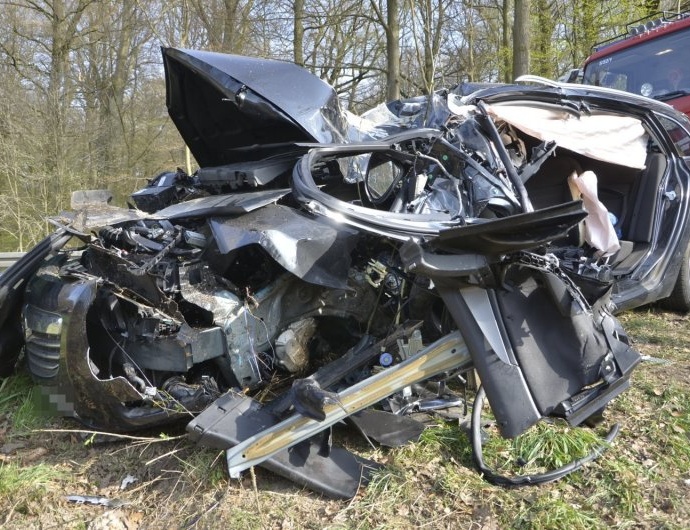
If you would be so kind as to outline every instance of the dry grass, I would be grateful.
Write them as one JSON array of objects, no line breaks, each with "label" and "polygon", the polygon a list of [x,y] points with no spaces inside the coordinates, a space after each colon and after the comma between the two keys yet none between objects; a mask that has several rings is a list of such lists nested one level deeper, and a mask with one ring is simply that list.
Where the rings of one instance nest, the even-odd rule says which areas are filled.
[{"label": "dry grass", "polygon": [[[333,501],[302,489],[263,470],[248,473],[239,481],[227,479],[222,452],[192,447],[179,433],[100,443],[101,437],[88,437],[67,430],[80,428],[72,422],[42,418],[33,407],[28,379],[18,375],[3,382],[0,391],[0,528],[29,528],[314,528],[351,529],[400,528],[685,528],[690,520],[690,349],[689,317],[648,309],[623,315],[622,319],[641,352],[656,359],[637,368],[632,387],[609,408],[606,423],[620,422],[621,433],[611,449],[598,461],[554,484],[507,490],[486,484],[472,466],[469,442],[462,428],[446,423],[426,432],[420,442],[404,449],[371,451],[363,444],[357,448],[386,465],[371,484],[351,501]],[[492,437],[485,450],[487,459],[505,472],[544,468],[584,452],[594,441],[588,432],[543,424],[512,443]],[[92,495],[122,502],[118,507],[69,503],[65,495]],[[125,489],[119,487],[127,475],[137,479]]]}]

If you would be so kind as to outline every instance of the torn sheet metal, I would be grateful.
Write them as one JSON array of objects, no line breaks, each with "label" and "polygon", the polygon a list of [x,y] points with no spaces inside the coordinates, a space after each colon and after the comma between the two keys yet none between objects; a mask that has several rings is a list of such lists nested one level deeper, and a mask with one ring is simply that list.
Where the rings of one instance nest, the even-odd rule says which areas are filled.
[{"label": "torn sheet metal", "polygon": [[163,219],[173,220],[183,218],[202,217],[224,215],[237,215],[247,213],[275,202],[289,193],[289,190],[266,190],[254,192],[249,192],[225,195],[204,197],[173,205],[157,212],[153,217]]},{"label": "torn sheet metal", "polygon": [[356,426],[366,437],[374,440],[383,446],[392,447],[399,447],[411,442],[417,441],[426,427],[424,424],[408,416],[403,416],[380,410],[372,409],[364,409],[349,417],[349,421],[353,422]]},{"label": "torn sheet metal", "polygon": [[272,205],[249,213],[238,219],[213,218],[209,222],[220,252],[224,254],[247,245],[258,244],[273,258],[287,270],[306,281],[311,283],[340,289],[345,288],[350,266],[349,256],[354,244],[356,231],[343,227],[337,227],[322,218],[313,219],[290,208],[279,205]]},{"label": "torn sheet metal", "polygon": [[[340,447],[332,447],[328,456],[320,453],[320,445],[316,442],[306,441],[292,448],[278,451],[258,464],[275,473],[302,485],[336,498],[350,498],[355,495],[360,485],[364,485],[368,482],[372,472],[380,466],[374,462],[357,456]],[[193,420],[187,427],[192,439],[203,445],[220,448],[227,448],[253,436],[276,424],[279,420],[271,413],[262,409],[258,402],[244,395],[230,392],[217,400],[201,415]]]},{"label": "torn sheet metal", "polygon": [[203,166],[218,166],[238,161],[255,160],[272,152],[274,147],[297,142],[338,142],[346,139],[346,127],[335,90],[326,83],[306,70],[288,62],[194,50],[162,48],[167,81],[167,104],[170,116],[190,148],[196,160]]}]

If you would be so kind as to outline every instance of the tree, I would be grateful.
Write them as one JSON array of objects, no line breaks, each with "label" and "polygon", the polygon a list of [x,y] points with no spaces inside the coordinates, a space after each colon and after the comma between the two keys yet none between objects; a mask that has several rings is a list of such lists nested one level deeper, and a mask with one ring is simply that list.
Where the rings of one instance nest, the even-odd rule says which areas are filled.
[{"label": "tree", "polygon": [[512,63],[510,60],[510,41],[511,37],[509,20],[510,0],[503,0],[502,5],[502,19],[501,44],[500,53],[502,60],[502,74],[499,78],[504,82],[511,82],[513,77],[512,74]]},{"label": "tree", "polygon": [[522,75],[529,73],[530,65],[530,0],[515,0],[515,8],[513,34],[513,74],[516,78]]},{"label": "tree", "polygon": [[[73,65],[74,52],[82,43],[84,13],[91,4],[91,0],[37,0],[23,4],[3,3],[2,8],[5,22],[9,24],[10,39],[5,48],[12,58],[15,72],[21,80],[19,91],[22,96],[21,113],[13,113],[13,118],[30,129],[24,129],[22,137],[12,137],[5,145],[7,152],[24,148],[31,149],[31,163],[26,165],[30,173],[22,175],[23,185],[27,187],[36,224],[48,229],[43,217],[64,208],[67,196],[75,183],[72,168],[78,157],[72,146],[79,140],[72,107],[79,87],[79,80],[75,77]],[[22,145],[21,139],[28,134],[41,147]],[[22,172],[11,171],[8,175],[20,177]],[[31,231],[24,222],[27,234]]]},{"label": "tree", "polygon": [[388,100],[394,100],[400,98],[400,31],[399,8],[399,0],[387,0],[387,22],[385,26],[386,36],[386,58],[387,74],[386,95]]},{"label": "tree", "polygon": [[[416,58],[416,63],[420,71],[419,91],[425,94],[430,94],[433,90],[438,72],[439,61],[438,61],[443,34],[446,27],[446,16],[449,0],[410,0],[409,11],[411,15],[412,33]],[[416,24],[419,19],[419,26]]]},{"label": "tree", "polygon": [[554,20],[549,0],[535,0],[535,26],[532,57],[533,61],[532,73],[543,77],[550,78],[557,77],[557,62],[552,45],[553,41]]},{"label": "tree", "polygon": [[293,9],[294,20],[293,41],[293,54],[294,62],[300,66],[304,66],[304,16],[305,4],[304,0],[294,0]]},{"label": "tree", "polygon": [[257,34],[252,32],[252,16],[255,0],[190,0],[190,4],[199,22],[205,30],[207,42],[204,47],[210,50],[236,54],[249,52],[256,43],[253,37]]},{"label": "tree", "polygon": [[136,148],[136,126],[129,122],[129,107],[138,94],[133,86],[146,75],[141,65],[143,47],[151,40],[151,35],[143,21],[142,13],[137,0],[124,0],[120,3],[98,3],[86,14],[88,33],[83,37],[84,45],[74,52],[78,59],[77,66],[82,84],[81,94],[85,112],[85,127],[92,132],[92,139],[89,143],[91,187],[100,187],[107,183],[108,178],[122,173],[138,155]]}]

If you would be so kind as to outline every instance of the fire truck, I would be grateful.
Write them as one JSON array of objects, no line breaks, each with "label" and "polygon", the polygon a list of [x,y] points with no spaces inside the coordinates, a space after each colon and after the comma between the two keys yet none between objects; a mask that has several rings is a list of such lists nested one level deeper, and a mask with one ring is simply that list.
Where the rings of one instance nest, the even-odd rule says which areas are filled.
[{"label": "fire truck", "polygon": [[582,83],[619,89],[649,97],[666,102],[682,112],[690,116],[690,10],[680,13],[663,12],[633,22],[627,25],[627,32],[594,46],[592,55],[586,59],[582,72]]}]

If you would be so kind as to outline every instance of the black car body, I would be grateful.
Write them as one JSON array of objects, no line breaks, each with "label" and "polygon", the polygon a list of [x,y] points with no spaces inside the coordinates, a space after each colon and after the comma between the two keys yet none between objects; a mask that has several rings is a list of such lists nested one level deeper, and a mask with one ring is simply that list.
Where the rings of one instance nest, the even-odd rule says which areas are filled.
[{"label": "black car body", "polygon": [[[196,417],[187,427],[193,437],[213,446],[241,448],[228,457],[232,471],[259,463],[327,493],[350,496],[341,473],[355,481],[367,463],[342,450],[321,451],[313,436],[339,420],[387,399],[390,413],[444,403],[441,390],[429,398],[415,385],[477,368],[503,436],[515,436],[543,417],[557,416],[579,425],[624,389],[639,358],[612,313],[671,296],[678,306],[690,305],[688,261],[689,120],[665,105],[622,93],[577,85],[488,87],[468,94],[450,90],[382,106],[357,119],[340,110],[334,91],[306,71],[287,63],[176,49],[163,49],[169,113],[201,167],[195,174],[163,173],[131,198],[138,208],[113,208],[96,192],[77,194],[74,210],[55,218],[61,227],[0,278],[1,361],[4,373],[10,371],[23,345],[31,374],[42,384],[59,411],[98,429],[133,430]],[[582,200],[578,180],[585,172],[595,191]],[[387,416],[391,432],[401,427]],[[288,450],[308,443],[302,454]]]}]

